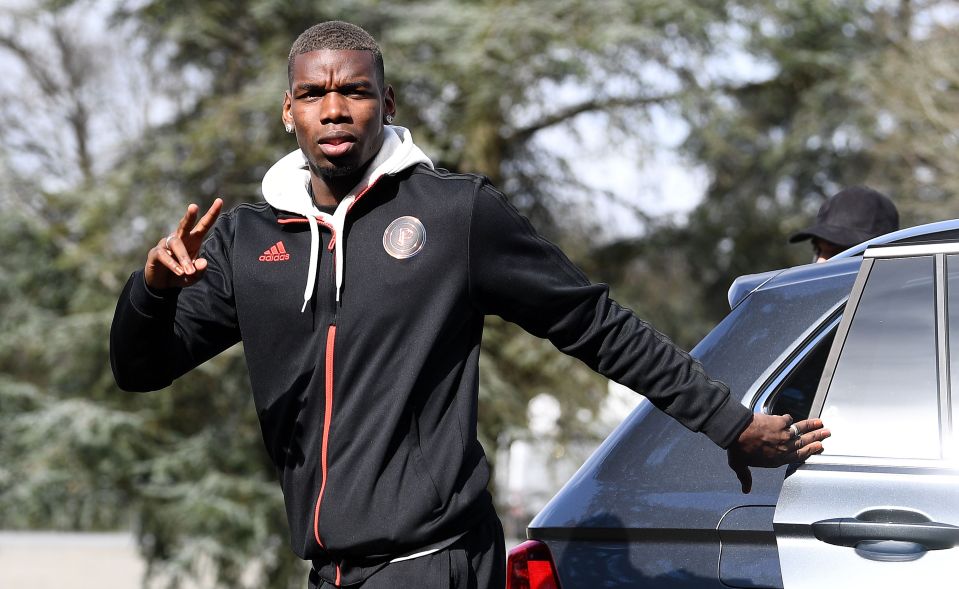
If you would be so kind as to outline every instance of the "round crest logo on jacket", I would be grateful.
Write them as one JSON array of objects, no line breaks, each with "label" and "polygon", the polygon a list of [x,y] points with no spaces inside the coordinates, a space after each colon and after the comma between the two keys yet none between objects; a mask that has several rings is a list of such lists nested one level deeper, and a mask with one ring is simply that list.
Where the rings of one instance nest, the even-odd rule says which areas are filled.
[{"label": "round crest logo on jacket", "polygon": [[413,256],[420,252],[425,244],[426,234],[425,228],[420,220],[411,216],[402,216],[391,222],[384,233],[383,242],[384,248],[389,255],[397,259],[405,259]]}]

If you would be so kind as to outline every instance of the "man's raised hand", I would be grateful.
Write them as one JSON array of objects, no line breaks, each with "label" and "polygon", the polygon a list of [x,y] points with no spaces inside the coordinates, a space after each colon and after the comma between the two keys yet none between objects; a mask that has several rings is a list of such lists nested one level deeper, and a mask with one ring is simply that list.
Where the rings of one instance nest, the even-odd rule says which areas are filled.
[{"label": "man's raised hand", "polygon": [[207,260],[197,257],[201,245],[206,234],[216,221],[223,204],[222,199],[217,198],[206,213],[197,221],[199,206],[191,203],[175,231],[162,239],[149,251],[144,270],[146,283],[150,288],[159,290],[186,287],[196,283],[201,279],[207,267]]},{"label": "man's raised hand", "polygon": [[740,480],[743,492],[748,493],[753,485],[749,466],[773,468],[786,464],[805,461],[809,456],[823,452],[822,441],[830,436],[829,430],[824,429],[822,421],[818,419],[809,419],[794,423],[789,415],[778,416],[756,413],[747,427],[727,450],[729,466],[734,470]]}]

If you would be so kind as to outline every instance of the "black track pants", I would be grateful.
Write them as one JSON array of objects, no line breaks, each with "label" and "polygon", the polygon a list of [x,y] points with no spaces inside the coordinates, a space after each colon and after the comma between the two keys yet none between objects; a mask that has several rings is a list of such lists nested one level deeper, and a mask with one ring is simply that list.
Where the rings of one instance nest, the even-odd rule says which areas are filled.
[{"label": "black track pants", "polygon": [[[505,589],[505,546],[502,526],[497,515],[493,514],[483,522],[447,548],[425,556],[389,564],[358,585],[349,585],[353,589]],[[309,589],[334,589],[334,585],[324,582],[311,571]]]}]

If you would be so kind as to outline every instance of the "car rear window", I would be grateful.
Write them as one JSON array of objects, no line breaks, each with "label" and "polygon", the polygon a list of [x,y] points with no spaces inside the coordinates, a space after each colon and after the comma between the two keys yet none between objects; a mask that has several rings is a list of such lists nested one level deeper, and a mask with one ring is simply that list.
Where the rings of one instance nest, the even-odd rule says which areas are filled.
[{"label": "car rear window", "polygon": [[838,272],[831,276],[821,276],[812,265],[791,269],[745,299],[709,334],[691,352],[700,360],[711,377],[725,382],[738,397],[754,390],[770,373],[778,367],[782,357],[813,327],[820,323],[833,309],[847,297],[858,272],[861,259],[841,260],[832,267]]}]

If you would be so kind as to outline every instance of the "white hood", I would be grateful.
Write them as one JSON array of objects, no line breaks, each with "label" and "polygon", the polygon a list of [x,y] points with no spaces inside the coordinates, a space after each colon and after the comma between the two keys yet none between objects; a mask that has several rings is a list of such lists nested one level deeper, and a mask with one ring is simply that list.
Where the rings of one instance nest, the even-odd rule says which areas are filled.
[{"label": "white hood", "polygon": [[395,174],[420,163],[433,167],[432,161],[413,143],[409,129],[397,126],[384,126],[384,138],[383,145],[368,167],[365,175],[340,202],[332,215],[320,211],[315,205],[309,193],[310,171],[302,151],[298,149],[285,156],[273,165],[263,177],[262,190],[265,200],[272,206],[283,211],[303,216],[308,220],[311,233],[311,245],[309,271],[304,296],[303,311],[313,294],[319,251],[319,237],[318,222],[330,227],[333,233],[331,245],[334,249],[334,258],[336,281],[336,299],[338,303],[343,279],[343,244],[345,240],[343,229],[347,212],[355,201],[382,176]]}]

